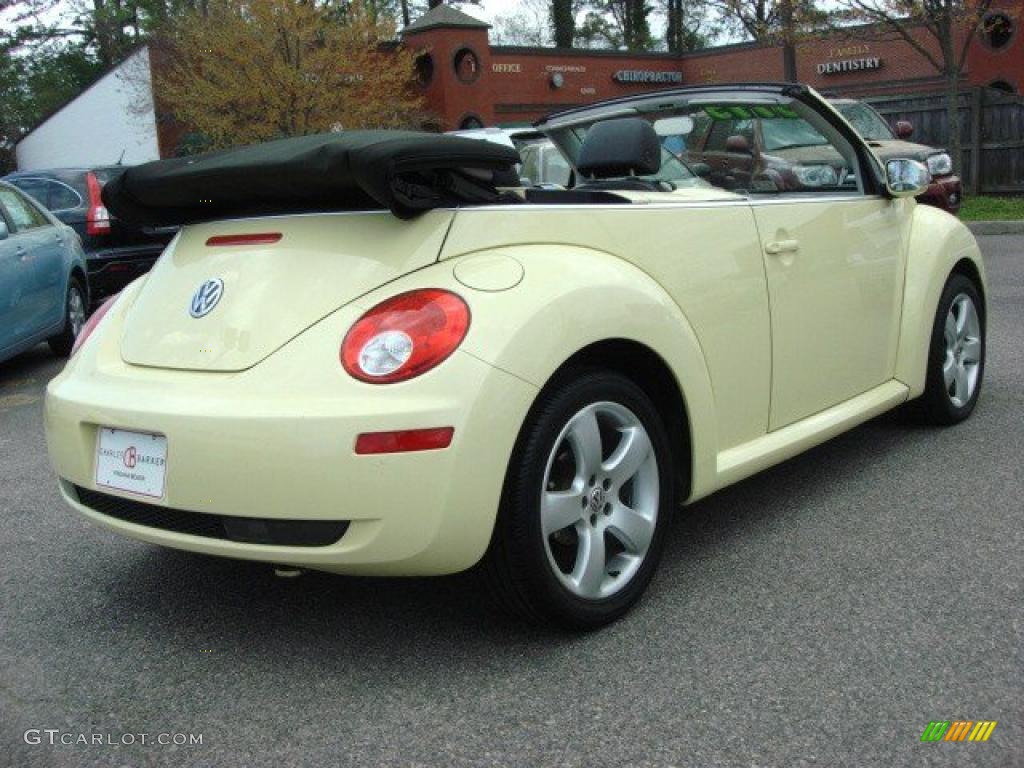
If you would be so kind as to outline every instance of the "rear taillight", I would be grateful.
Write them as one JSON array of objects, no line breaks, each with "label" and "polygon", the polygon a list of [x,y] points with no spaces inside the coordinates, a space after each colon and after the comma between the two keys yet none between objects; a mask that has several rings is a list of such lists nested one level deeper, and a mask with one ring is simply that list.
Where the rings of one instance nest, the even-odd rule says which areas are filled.
[{"label": "rear taillight", "polygon": [[116,294],[108,299],[91,315],[83,326],[75,340],[72,348],[71,355],[73,355],[82,347],[98,325],[102,319],[116,301],[120,294]]},{"label": "rear taillight", "polygon": [[112,228],[109,214],[103,203],[101,196],[101,186],[94,172],[87,172],[86,179],[89,201],[86,219],[86,233],[91,236],[108,234]]},{"label": "rear taillight", "polygon": [[342,344],[340,356],[345,370],[356,379],[372,383],[392,383],[413,378],[440,364],[455,351],[466,335],[470,321],[469,307],[462,298],[451,292],[439,289],[421,289],[398,295],[379,304],[364,314],[350,329]]}]

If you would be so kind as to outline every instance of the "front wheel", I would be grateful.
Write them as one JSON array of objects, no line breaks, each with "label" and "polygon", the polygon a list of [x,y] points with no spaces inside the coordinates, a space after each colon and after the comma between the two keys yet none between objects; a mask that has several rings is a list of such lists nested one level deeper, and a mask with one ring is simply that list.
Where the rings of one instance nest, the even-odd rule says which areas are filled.
[{"label": "front wheel", "polygon": [[48,343],[53,353],[61,357],[69,356],[76,340],[87,318],[85,289],[81,281],[73,276],[69,281],[68,290],[65,305],[65,319],[63,331],[48,339]]},{"label": "front wheel", "polygon": [[954,274],[948,280],[938,304],[930,345],[925,393],[917,404],[919,412],[928,422],[940,425],[953,425],[968,418],[976,405],[982,385],[985,363],[985,322],[984,303],[973,281],[961,274]]},{"label": "front wheel", "polygon": [[673,472],[668,438],[661,418],[648,396],[632,381],[616,373],[587,369],[570,373],[541,394],[521,432],[507,474],[501,507],[483,569],[499,601],[516,613],[534,621],[558,624],[573,629],[592,629],[614,621],[630,609],[649,583],[659,561],[673,504]]}]

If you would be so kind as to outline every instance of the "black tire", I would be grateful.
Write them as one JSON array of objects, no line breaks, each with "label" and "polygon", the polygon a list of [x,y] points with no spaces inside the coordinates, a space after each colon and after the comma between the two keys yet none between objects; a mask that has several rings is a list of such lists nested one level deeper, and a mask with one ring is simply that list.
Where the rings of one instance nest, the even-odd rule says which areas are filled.
[{"label": "black tire", "polygon": [[[69,281],[68,289],[64,309],[64,325],[62,331],[48,339],[48,343],[53,353],[60,357],[69,357],[78,334],[83,326],[88,304],[87,291],[81,280],[73,275]],[[80,321],[76,322],[73,317],[76,296],[83,314]]]},{"label": "black tire", "polygon": [[[933,325],[927,364],[926,390],[917,401],[911,404],[913,413],[921,420],[927,423],[940,426],[954,425],[967,419],[974,410],[982,388],[985,363],[986,321],[985,306],[977,287],[970,278],[958,273],[950,276],[940,297]],[[944,370],[950,355],[947,349],[946,322],[954,303],[965,295],[975,307],[980,327],[976,382],[969,397],[958,402],[955,398],[956,385],[947,386]]]},{"label": "black tire", "polygon": [[[551,624],[574,630],[592,630],[620,618],[635,604],[653,576],[660,558],[674,505],[674,471],[669,440],[662,418],[644,391],[623,375],[598,369],[589,368],[570,371],[546,388],[533,406],[520,433],[506,475],[501,505],[490,545],[481,565],[484,577],[499,603],[507,610],[534,623]],[[657,510],[648,547],[622,586],[613,583],[620,576],[606,563],[601,577],[617,591],[600,599],[587,599],[572,592],[555,573],[556,566],[548,548],[556,546],[552,538],[544,538],[541,519],[541,493],[552,485],[545,486],[549,458],[555,456],[555,443],[576,414],[595,403],[622,407],[638,420],[650,442],[651,451],[646,452],[644,483],[650,508]],[[602,557],[608,556],[608,534],[598,526],[608,524],[598,514],[591,515],[584,508],[582,521],[551,536],[572,535],[590,520],[592,531],[601,531]],[[608,452],[622,433],[610,428],[601,434],[602,452]],[[588,491],[586,485],[579,500],[591,502],[600,478]],[[653,479],[648,458],[653,451],[658,478]],[[618,490],[611,490],[606,501],[613,502],[621,498]],[[656,503],[650,493],[655,486],[659,490]],[[611,516],[610,505],[598,506]],[[579,475],[578,464],[568,475]],[[568,438],[559,442],[563,448],[569,445]]]}]

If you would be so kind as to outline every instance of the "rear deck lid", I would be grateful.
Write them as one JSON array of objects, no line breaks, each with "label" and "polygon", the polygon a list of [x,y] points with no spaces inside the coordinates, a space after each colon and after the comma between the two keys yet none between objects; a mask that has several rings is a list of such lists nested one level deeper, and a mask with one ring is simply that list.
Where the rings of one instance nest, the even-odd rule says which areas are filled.
[{"label": "rear deck lid", "polygon": [[130,364],[163,368],[227,372],[243,370],[253,366],[319,320],[370,290],[436,261],[453,213],[435,209],[416,219],[403,221],[386,212],[298,215],[188,225],[157,262],[127,316],[121,344],[122,358]]}]

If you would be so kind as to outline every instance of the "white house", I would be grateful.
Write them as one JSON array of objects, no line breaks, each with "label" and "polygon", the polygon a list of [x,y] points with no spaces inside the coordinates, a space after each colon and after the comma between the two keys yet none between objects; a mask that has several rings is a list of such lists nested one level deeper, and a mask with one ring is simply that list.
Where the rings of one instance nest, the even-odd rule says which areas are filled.
[{"label": "white house", "polygon": [[81,94],[58,110],[20,140],[15,147],[18,170],[27,170],[64,167],[143,163],[160,158],[148,47],[143,47],[104,75]]}]

